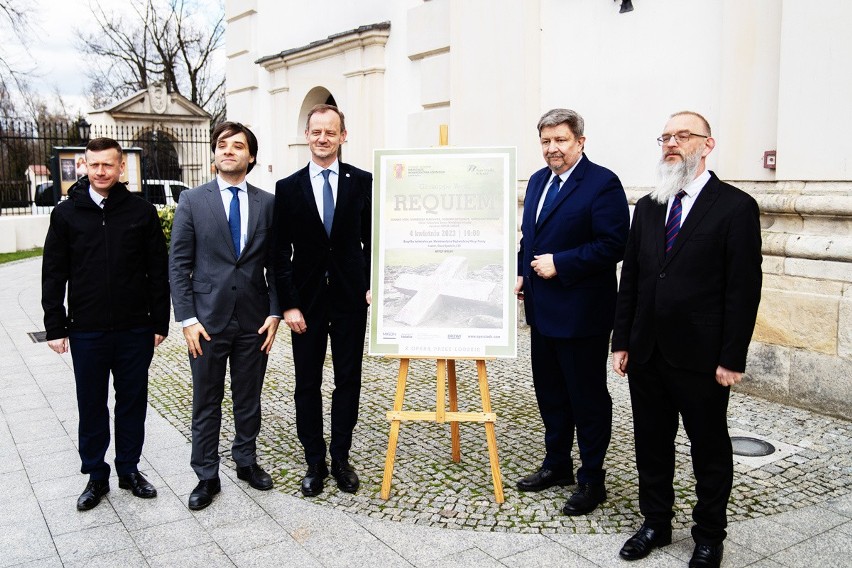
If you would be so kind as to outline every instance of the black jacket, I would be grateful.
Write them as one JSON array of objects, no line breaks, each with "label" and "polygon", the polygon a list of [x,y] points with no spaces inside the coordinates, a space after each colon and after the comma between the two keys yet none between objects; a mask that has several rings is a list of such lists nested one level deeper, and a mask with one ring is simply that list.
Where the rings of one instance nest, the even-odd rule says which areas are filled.
[{"label": "black jacket", "polygon": [[[154,333],[165,336],[168,332],[169,311],[168,256],[163,232],[155,209],[151,204],[129,192],[124,184],[118,183],[111,188],[105,207],[101,209],[90,197],[88,178],[84,177],[69,190],[68,199],[54,207],[44,247],[42,279],[42,304],[44,311],[44,322],[48,340],[68,337],[68,331],[108,331],[153,326]],[[69,313],[67,314],[64,305],[67,284]]]}]

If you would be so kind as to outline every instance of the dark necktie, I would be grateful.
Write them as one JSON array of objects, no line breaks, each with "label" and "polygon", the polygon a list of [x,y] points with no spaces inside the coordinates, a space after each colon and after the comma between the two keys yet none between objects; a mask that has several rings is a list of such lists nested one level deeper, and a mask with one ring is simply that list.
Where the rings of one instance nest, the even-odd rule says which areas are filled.
[{"label": "dark necktie", "polygon": [[329,181],[329,176],[332,170],[326,169],[321,172],[324,178],[323,189],[323,222],[327,235],[330,236],[334,214],[334,202],[331,184]]},{"label": "dark necktie", "polygon": [[674,244],[680,229],[682,212],[682,199],[686,192],[682,190],[675,195],[666,225],[666,245],[665,250],[667,256]]},{"label": "dark necktie", "polygon": [[237,259],[240,255],[241,231],[241,220],[239,198],[239,188],[235,187],[229,187],[228,189],[232,192],[233,197],[230,203],[229,216],[228,221],[232,240]]},{"label": "dark necktie", "polygon": [[543,219],[546,213],[552,205],[558,193],[561,180],[559,176],[555,176],[547,191],[538,219]]}]

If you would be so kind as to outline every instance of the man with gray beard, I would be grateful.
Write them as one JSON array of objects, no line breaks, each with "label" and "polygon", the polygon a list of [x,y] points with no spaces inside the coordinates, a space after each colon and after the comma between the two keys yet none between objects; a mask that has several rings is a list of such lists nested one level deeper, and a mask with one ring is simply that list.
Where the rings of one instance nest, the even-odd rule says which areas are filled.
[{"label": "man with gray beard", "polygon": [[637,202],[622,268],[612,343],[614,372],[628,377],[633,413],[640,510],[645,520],[640,530],[621,547],[620,556],[627,561],[646,557],[653,548],[670,544],[674,499],[675,440],[679,414],[690,442],[697,501],[693,511],[695,547],[689,568],[720,567],[726,530],[726,509],[733,481],[732,449],[726,419],[730,387],[741,381],[758,308],[762,280],[759,211],[756,201],[744,192],[719,180],[704,164],[715,145],[707,120],[696,112],[684,111],[671,116],[658,140],[663,150],[658,168],[659,186]]}]

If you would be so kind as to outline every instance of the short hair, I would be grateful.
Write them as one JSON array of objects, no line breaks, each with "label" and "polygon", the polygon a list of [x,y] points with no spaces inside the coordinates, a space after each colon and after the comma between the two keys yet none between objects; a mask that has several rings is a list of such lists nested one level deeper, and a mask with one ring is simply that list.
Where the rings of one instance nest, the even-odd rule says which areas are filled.
[{"label": "short hair", "polygon": [[574,110],[557,108],[549,111],[542,115],[537,126],[539,135],[541,135],[541,130],[545,127],[550,127],[557,126],[561,124],[567,124],[574,137],[578,139],[583,136],[584,130],[584,121],[581,115]]},{"label": "short hair", "polygon": [[114,139],[106,137],[100,137],[92,139],[88,142],[85,148],[85,152],[91,151],[98,152],[113,149],[117,151],[120,158],[123,156],[123,151],[121,145]]},{"label": "short hair", "polygon": [[711,128],[706,118],[697,112],[685,110],[674,113],[670,116],[670,119],[677,116],[686,115],[692,116],[698,118],[703,124],[706,130],[708,137],[712,135]]},{"label": "short hair", "polygon": [[216,147],[219,140],[224,137],[230,137],[240,133],[244,134],[247,140],[249,153],[254,160],[248,164],[247,173],[251,171],[256,164],[258,151],[258,142],[256,137],[250,129],[241,123],[229,121],[225,121],[216,126],[211,135],[211,151],[215,154]]},{"label": "short hair", "polygon": [[308,113],[306,121],[306,131],[309,130],[310,118],[317,113],[323,113],[329,111],[334,112],[340,117],[341,132],[345,132],[345,118],[343,113],[335,105],[327,104],[318,104],[311,108],[311,109]]}]

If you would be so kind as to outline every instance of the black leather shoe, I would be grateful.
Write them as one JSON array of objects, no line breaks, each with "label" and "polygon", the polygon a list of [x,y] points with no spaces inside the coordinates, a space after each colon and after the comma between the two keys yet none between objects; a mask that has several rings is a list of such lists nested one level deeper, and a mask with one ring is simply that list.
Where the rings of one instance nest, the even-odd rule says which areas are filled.
[{"label": "black leather shoe", "polygon": [[131,489],[134,496],[142,498],[153,498],[157,496],[157,489],[139,472],[134,472],[126,475],[119,476],[119,487],[122,489]]},{"label": "black leather shoe", "polygon": [[258,490],[264,491],[272,489],[273,483],[271,476],[256,463],[248,466],[238,466],[236,469],[238,478],[242,480],[247,481],[250,486]]},{"label": "black leather shoe", "polygon": [[542,468],[518,481],[516,485],[519,491],[526,492],[537,492],[555,486],[562,486],[574,484],[575,480],[573,472],[562,473],[542,467]]},{"label": "black leather shoe", "polygon": [[620,558],[630,561],[645,558],[651,552],[653,548],[666,546],[671,544],[671,530],[666,531],[656,530],[643,524],[639,530],[629,539],[626,542],[619,552]]},{"label": "black leather shoe", "polygon": [[323,488],[323,480],[329,475],[329,471],[325,462],[319,462],[321,463],[309,465],[306,473],[301,482],[301,490],[304,495],[310,497],[315,496],[322,492]]},{"label": "black leather shoe", "polygon": [[602,483],[580,483],[576,489],[563,507],[562,511],[565,515],[574,516],[585,515],[592,512],[602,503],[606,500],[607,496],[605,485]]},{"label": "black leather shoe", "polygon": [[76,506],[79,511],[84,511],[89,510],[97,506],[101,500],[110,490],[109,480],[90,480],[87,484],[85,489],[78,499]]},{"label": "black leather shoe", "polygon": [[359,487],[359,479],[353,467],[349,464],[348,460],[332,460],[331,475],[336,479],[338,488],[342,491],[349,493],[355,493]]},{"label": "black leather shoe", "polygon": [[220,479],[218,478],[199,481],[198,485],[194,488],[189,497],[188,504],[189,509],[194,510],[200,510],[205,508],[211,504],[214,496],[221,491]]},{"label": "black leather shoe", "polygon": [[723,543],[715,545],[704,545],[698,544],[695,546],[693,554],[689,563],[689,568],[719,568],[723,557]]}]

